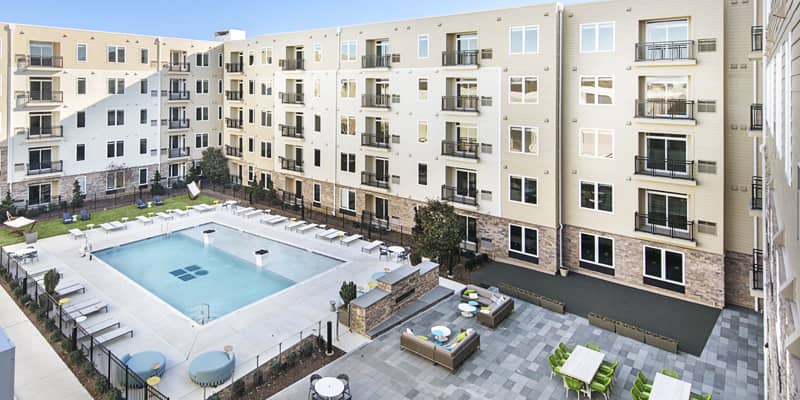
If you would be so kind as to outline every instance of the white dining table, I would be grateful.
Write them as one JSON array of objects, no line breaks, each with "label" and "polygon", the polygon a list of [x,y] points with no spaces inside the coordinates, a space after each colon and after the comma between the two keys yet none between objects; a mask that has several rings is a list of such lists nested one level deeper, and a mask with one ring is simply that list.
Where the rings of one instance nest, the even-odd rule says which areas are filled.
[{"label": "white dining table", "polygon": [[325,377],[318,380],[314,385],[314,389],[318,395],[324,398],[332,399],[342,395],[344,391],[344,383],[340,379],[332,377]]},{"label": "white dining table", "polygon": [[401,253],[405,251],[405,248],[400,246],[389,246],[387,249],[391,252],[396,254]]},{"label": "white dining table", "polygon": [[573,350],[568,358],[559,371],[564,374],[581,381],[588,385],[590,385],[595,375],[599,369],[606,354],[578,345]]},{"label": "white dining table", "polygon": [[691,384],[657,372],[656,374],[649,397],[649,400],[687,400],[690,398],[691,390]]}]

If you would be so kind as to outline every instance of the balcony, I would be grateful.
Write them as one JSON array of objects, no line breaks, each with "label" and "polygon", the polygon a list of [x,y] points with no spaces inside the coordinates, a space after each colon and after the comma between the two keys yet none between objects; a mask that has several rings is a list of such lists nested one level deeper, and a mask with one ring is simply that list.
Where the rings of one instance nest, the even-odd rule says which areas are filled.
[{"label": "balcony", "polygon": [[635,43],[635,62],[662,61],[691,60],[695,59],[694,52],[694,41],[690,40],[684,41],[652,42]]},{"label": "balcony", "polygon": [[751,26],[751,51],[755,52],[759,52],[763,51],[763,26]]},{"label": "balcony", "polygon": [[283,71],[289,71],[304,70],[304,59],[282,59],[278,61],[280,66]]},{"label": "balcony", "polygon": [[441,144],[441,155],[473,159],[479,159],[479,143],[472,140],[461,140],[455,141],[443,140]]},{"label": "balcony", "polygon": [[16,54],[17,67],[22,68],[56,68],[58,69],[63,68],[63,57],[59,56],[34,56],[22,54]]},{"label": "balcony", "polygon": [[291,159],[283,157],[279,157],[281,164],[281,169],[285,170],[303,173],[303,165],[302,161],[298,161],[294,159]]},{"label": "balcony", "polygon": [[441,107],[442,111],[474,112],[478,112],[479,96],[442,96]]},{"label": "balcony", "polygon": [[652,100],[635,100],[635,117],[639,118],[658,119],[681,120],[694,120],[694,101],[687,100],[650,99]]},{"label": "balcony", "polygon": [[362,97],[361,107],[374,108],[389,109],[391,106],[391,95],[385,94],[380,95],[370,94],[363,94]]},{"label": "balcony", "polygon": [[168,92],[168,100],[171,101],[189,101],[190,97],[190,92],[188,91],[177,91],[175,92],[172,91]]},{"label": "balcony", "polygon": [[279,95],[282,104],[295,104],[300,105],[304,104],[304,93],[280,92]]},{"label": "balcony", "polygon": [[462,51],[442,51],[442,66],[478,66],[478,50],[466,50]]},{"label": "balcony", "polygon": [[361,146],[385,149],[390,149],[389,136],[390,135],[386,134],[379,135],[368,133],[361,133]]},{"label": "balcony", "polygon": [[648,176],[687,180],[695,180],[694,171],[694,161],[684,161],[664,159],[657,159],[640,156],[635,156],[635,174]]},{"label": "balcony", "polygon": [[463,189],[445,185],[441,185],[441,199],[445,201],[457,203],[472,206],[477,206],[477,191],[475,190]]},{"label": "balcony", "polygon": [[190,156],[190,148],[188,147],[180,147],[176,148],[169,148],[168,151],[168,158],[172,159],[173,158],[187,157]]},{"label": "balcony", "polygon": [[759,176],[753,176],[751,183],[751,210],[763,210],[763,199],[762,195],[763,185],[763,178]]},{"label": "balcony", "polygon": [[302,139],[304,138],[303,129],[295,126],[280,124],[279,127],[282,137],[297,138]]},{"label": "balcony", "polygon": [[41,161],[38,162],[26,164],[26,170],[28,176],[45,174],[61,172],[63,171],[63,161]]},{"label": "balcony", "polygon": [[391,55],[384,55],[380,56],[374,55],[363,55],[362,58],[362,68],[389,68],[391,64]]},{"label": "balcony", "polygon": [[225,145],[225,152],[226,156],[235,157],[242,157],[242,150],[241,148],[228,145]]},{"label": "balcony", "polygon": [[63,91],[28,91],[26,92],[17,92],[16,95],[17,99],[25,104],[59,103],[63,102]]},{"label": "balcony", "polygon": [[186,73],[190,72],[190,65],[191,64],[183,62],[185,63],[171,63],[167,64],[167,67],[170,73]]},{"label": "balcony", "polygon": [[39,139],[44,139],[59,138],[63,137],[63,131],[62,126],[58,125],[58,126],[33,127],[31,128],[17,128],[16,130],[17,134],[25,134],[27,138],[32,140]]},{"label": "balcony", "polygon": [[751,290],[763,290],[763,252],[757,249],[753,249],[753,259],[752,263],[751,280]]},{"label": "balcony", "polygon": [[385,189],[389,189],[389,182],[387,176],[379,176],[372,172],[362,171],[361,174],[361,184],[378,188]]},{"label": "balcony", "polygon": [[242,129],[243,121],[244,120],[239,119],[229,118],[225,118],[226,127],[228,128],[235,129]]},{"label": "balcony", "polygon": [[243,64],[241,63],[227,63],[226,62],[225,67],[226,72],[231,73],[242,73],[243,71]]},{"label": "balcony", "polygon": [[690,241],[694,241],[694,221],[688,221],[684,218],[669,218],[663,214],[639,214],[638,211],[635,215],[635,230],[639,232],[643,232],[651,234]]},{"label": "balcony", "polygon": [[750,109],[750,130],[763,130],[763,108],[762,104],[751,104]]},{"label": "balcony", "polygon": [[225,92],[225,94],[226,100],[231,101],[241,101],[243,98],[243,93],[240,91],[230,91],[230,90]]},{"label": "balcony", "polygon": [[188,119],[179,119],[175,120],[171,119],[169,120],[168,121],[168,129],[188,129],[190,125],[190,123]]}]

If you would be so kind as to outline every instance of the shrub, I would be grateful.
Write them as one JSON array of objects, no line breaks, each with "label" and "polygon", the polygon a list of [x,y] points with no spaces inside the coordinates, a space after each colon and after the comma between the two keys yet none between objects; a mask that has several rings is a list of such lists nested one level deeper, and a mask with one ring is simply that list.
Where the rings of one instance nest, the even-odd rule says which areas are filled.
[{"label": "shrub", "polygon": [[41,309],[37,312],[36,316],[39,321],[44,321],[47,317],[47,313],[45,310]]},{"label": "shrub", "polygon": [[24,294],[24,289],[21,287],[18,286],[14,288],[14,295],[21,300],[21,298],[25,293]]},{"label": "shrub", "polygon": [[219,395],[215,393],[215,394],[212,395],[206,398],[208,399],[205,400],[221,400]]},{"label": "shrub", "polygon": [[23,294],[20,300],[23,304],[29,304],[31,300],[31,299],[30,295],[26,294]]},{"label": "shrub", "polygon": [[489,261],[489,257],[487,253],[482,253],[477,256],[478,265],[486,263]]},{"label": "shrub", "polygon": [[287,354],[285,362],[287,368],[291,368],[295,366],[296,365],[298,360],[298,356],[296,352],[291,352]]},{"label": "shrub", "polygon": [[343,302],[344,306],[346,306],[353,300],[357,297],[357,287],[353,281],[344,281],[340,288],[339,294]]},{"label": "shrub", "polygon": [[68,352],[72,351],[71,346],[71,340],[61,340],[60,345],[63,351]]},{"label": "shrub", "polygon": [[232,386],[232,392],[233,398],[237,399],[242,397],[243,395],[244,397],[245,389],[245,384],[244,379],[240,379],[236,381],[235,381]]},{"label": "shrub", "polygon": [[124,400],[120,391],[116,389],[111,389],[103,395],[103,400]]},{"label": "shrub", "polygon": [[109,384],[107,379],[106,378],[102,376],[98,376],[94,383],[95,392],[104,393],[109,389]]},{"label": "shrub", "polygon": [[91,373],[95,372],[95,367],[92,361],[87,358],[84,358],[81,367],[86,373]]},{"label": "shrub", "polygon": [[472,259],[468,259],[464,264],[466,270],[470,271],[476,268],[477,266],[477,262],[475,258],[470,258]]},{"label": "shrub", "polygon": [[82,352],[78,350],[77,350],[70,352],[70,353],[68,357],[70,362],[74,364],[74,365],[78,365],[85,359]]},{"label": "shrub", "polygon": [[273,376],[277,376],[278,375],[282,372],[283,368],[282,369],[282,364],[276,360],[270,367],[270,371]]},{"label": "shrub", "polygon": [[300,351],[303,358],[306,358],[312,355],[313,349],[313,345],[310,341],[306,341],[302,346]]},{"label": "shrub", "polygon": [[414,266],[419,264],[422,262],[422,258],[420,253],[416,251],[413,251],[409,256],[409,260],[411,265]]},{"label": "shrub", "polygon": [[58,284],[60,280],[60,275],[55,269],[51,269],[45,273],[44,280],[44,284],[46,292],[53,295]]},{"label": "shrub", "polygon": [[255,388],[264,384],[264,375],[261,369],[256,369],[253,374],[253,382]]},{"label": "shrub", "polygon": [[56,330],[56,326],[54,321],[49,319],[45,322],[45,329],[49,332],[55,331]]}]

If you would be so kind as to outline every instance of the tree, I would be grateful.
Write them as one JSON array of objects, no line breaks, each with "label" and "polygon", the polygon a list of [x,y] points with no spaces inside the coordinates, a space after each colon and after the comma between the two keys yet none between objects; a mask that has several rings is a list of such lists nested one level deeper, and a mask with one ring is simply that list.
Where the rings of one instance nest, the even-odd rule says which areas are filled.
[{"label": "tree", "polygon": [[439,263],[447,266],[449,274],[452,274],[452,259],[462,239],[460,221],[451,205],[437,200],[429,200],[426,205],[415,208],[415,226],[412,231],[415,244],[422,255],[438,260]]},{"label": "tree", "polygon": [[79,183],[77,179],[73,183],[72,196],[71,205],[73,209],[77,209],[83,207],[84,202],[83,195],[81,192],[81,188]]},{"label": "tree", "polygon": [[186,183],[189,184],[189,183],[199,181],[199,177],[197,169],[197,166],[193,165],[188,168],[187,178],[186,179]]},{"label": "tree", "polygon": [[263,178],[262,180],[254,182],[256,183],[245,188],[246,193],[250,196],[250,201],[262,201],[266,199],[267,195],[267,191],[265,187],[266,183]]},{"label": "tree", "polygon": [[44,279],[44,283],[46,292],[52,295],[55,293],[55,289],[60,281],[60,276],[56,269],[51,269],[45,273]]},{"label": "tree", "polygon": [[208,148],[202,152],[202,159],[200,163],[204,175],[211,183],[223,184],[228,182],[229,177],[229,173],[227,161],[220,148]]},{"label": "tree", "polygon": [[157,169],[151,181],[151,194],[155,196],[156,195],[162,195],[165,193],[165,189],[161,183],[162,178],[159,171]]},{"label": "tree", "polygon": [[0,204],[0,221],[6,221],[8,212],[9,213],[13,214],[17,211],[12,198],[9,191],[7,191],[5,196]]},{"label": "tree", "polygon": [[357,287],[353,281],[343,281],[339,293],[340,297],[342,300],[345,308],[353,300],[357,297]]}]

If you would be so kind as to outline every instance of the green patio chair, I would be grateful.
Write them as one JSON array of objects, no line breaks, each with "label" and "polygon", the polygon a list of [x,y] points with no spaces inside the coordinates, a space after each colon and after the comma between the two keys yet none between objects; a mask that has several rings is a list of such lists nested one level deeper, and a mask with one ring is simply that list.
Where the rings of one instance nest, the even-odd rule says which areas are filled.
[{"label": "green patio chair", "polygon": [[604,383],[598,382],[600,381],[593,380],[589,387],[591,391],[603,394],[606,400],[608,400],[609,388],[611,383],[610,379]]},{"label": "green patio chair", "polygon": [[597,345],[593,343],[587,342],[585,346],[585,347],[595,351],[600,352],[602,351],[600,347]]},{"label": "green patio chair", "polygon": [[562,351],[560,348],[556,348],[554,353],[556,358],[559,360],[565,361],[569,356],[569,354]]},{"label": "green patio chair", "polygon": [[612,362],[614,363],[602,364],[601,365],[599,370],[605,375],[610,376],[612,376],[615,372],[617,365],[618,367],[618,362]]},{"label": "green patio chair", "polygon": [[562,342],[560,342],[558,346],[559,349],[568,356],[569,356],[572,351],[572,349],[568,347]]},{"label": "green patio chair", "polygon": [[580,394],[584,387],[583,382],[568,376],[562,375],[564,387],[565,387],[565,396],[569,398],[568,391],[575,391],[580,399]]},{"label": "green patio chair", "polygon": [[638,372],[637,373],[637,379],[641,380],[642,382],[643,383],[647,385],[652,385],[652,381],[646,378],[644,374],[640,371]]},{"label": "green patio chair", "polygon": [[554,355],[549,355],[548,357],[548,361],[551,369],[551,373],[550,377],[551,379],[556,375],[560,375],[560,366],[563,365],[563,362],[559,362]]},{"label": "green patio chair", "polygon": [[649,393],[652,389],[652,384],[650,383],[646,383],[645,384],[646,380],[643,375],[639,374],[642,376],[637,376],[636,380],[634,381],[634,385],[638,387],[641,391]]},{"label": "green patio chair", "polygon": [[668,369],[664,368],[666,369],[662,369],[661,373],[664,375],[666,375],[676,379],[680,379],[680,374],[677,372],[673,370]]},{"label": "green patio chair", "polygon": [[693,393],[693,391],[690,395],[690,399],[688,400],[711,400],[712,396],[711,394],[703,394]]},{"label": "green patio chair", "polygon": [[638,381],[634,381],[634,388],[636,388],[640,393],[649,397],[649,394],[651,389],[650,387],[646,387],[645,384],[644,384],[637,380]]},{"label": "green patio chair", "polygon": [[636,386],[632,387],[631,390],[632,400],[648,400],[649,398],[649,394],[645,394],[640,391]]}]

